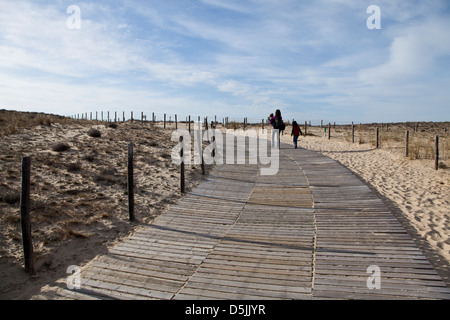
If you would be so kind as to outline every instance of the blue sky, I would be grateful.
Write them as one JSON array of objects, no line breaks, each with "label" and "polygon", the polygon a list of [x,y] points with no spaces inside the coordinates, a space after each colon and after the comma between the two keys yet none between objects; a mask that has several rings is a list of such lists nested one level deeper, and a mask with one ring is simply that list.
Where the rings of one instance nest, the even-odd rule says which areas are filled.
[{"label": "blue sky", "polygon": [[[28,111],[39,111],[66,115],[94,111],[154,112],[160,117],[164,114],[178,114],[181,119],[188,115],[236,119],[247,117],[251,121],[259,121],[278,107],[287,119],[342,122],[450,121],[450,2],[446,0],[421,1],[379,0],[324,0],[310,1],[288,0],[217,0],[89,1],[59,0],[52,1],[0,0],[0,108]],[[381,30],[368,30],[366,22],[371,15],[365,12],[370,5],[377,5],[381,10]],[[67,28],[67,20],[73,15],[66,10],[71,4],[80,7],[80,29]]]}]

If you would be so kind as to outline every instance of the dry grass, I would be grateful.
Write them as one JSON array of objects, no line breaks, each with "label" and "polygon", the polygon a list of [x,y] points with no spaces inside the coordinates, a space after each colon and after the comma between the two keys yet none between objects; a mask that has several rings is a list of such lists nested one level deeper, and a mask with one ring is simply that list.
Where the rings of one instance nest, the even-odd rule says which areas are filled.
[{"label": "dry grass", "polygon": [[[138,221],[147,223],[166,210],[168,206],[182,196],[179,191],[179,167],[172,163],[170,155],[175,142],[170,141],[172,130],[164,130],[151,123],[135,123],[127,122],[113,125],[92,121],[80,121],[40,114],[0,111],[1,134],[0,147],[2,151],[0,155],[0,263],[14,263],[21,266],[23,252],[21,243],[20,208],[21,158],[25,155],[32,155],[31,207],[32,231],[38,272],[52,265],[52,257],[62,244],[80,241],[88,250],[96,250],[89,243],[92,238],[104,245],[128,234],[135,226],[128,221],[127,180],[127,146],[130,141],[134,143],[135,179],[135,210]],[[186,166],[186,186],[189,191],[203,179],[200,168]],[[94,134],[95,139],[86,133],[90,130],[102,130],[100,135]],[[69,257],[75,253],[66,252]],[[2,292],[0,284],[0,297]]]},{"label": "dry grass", "polygon": [[[409,160],[433,160],[435,156],[434,145],[435,145],[434,138],[437,134],[439,137],[439,157],[442,162],[442,168],[450,165],[450,137],[449,132],[450,126],[450,122],[436,123],[418,123],[417,132],[415,130],[416,124],[409,123],[383,124],[355,125],[355,143],[364,144],[369,144],[374,148],[376,145],[376,128],[379,127],[379,148],[384,149],[397,154],[405,154],[406,129],[409,131]],[[352,141],[351,130],[351,126],[337,126],[331,131],[332,139],[341,139],[351,143]]]},{"label": "dry grass", "polygon": [[54,123],[66,124],[75,123],[75,120],[68,118],[56,115],[51,115],[42,113],[30,112],[18,112],[6,110],[1,109],[0,112],[0,136],[4,136],[12,134],[19,133],[25,129],[29,129],[38,126],[45,126],[50,127]]}]

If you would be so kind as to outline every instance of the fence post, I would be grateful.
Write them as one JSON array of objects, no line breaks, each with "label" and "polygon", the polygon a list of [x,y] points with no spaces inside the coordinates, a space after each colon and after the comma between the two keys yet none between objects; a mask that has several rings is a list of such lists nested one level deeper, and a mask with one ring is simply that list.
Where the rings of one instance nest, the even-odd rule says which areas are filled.
[{"label": "fence post", "polygon": [[188,130],[190,134],[191,132],[191,117],[189,114],[188,121]]},{"label": "fence post", "polygon": [[21,222],[23,245],[24,255],[25,271],[30,274],[34,274],[35,270],[34,263],[34,254],[32,242],[31,231],[30,206],[30,187],[31,165],[31,157],[23,157],[22,162],[22,178],[21,193],[20,204]]},{"label": "fence post", "polygon": [[352,136],[352,143],[354,143],[355,142],[354,137],[354,125],[353,121],[351,126]]},{"label": "fence post", "polygon": [[305,121],[305,127],[304,131],[305,131],[304,135],[306,138],[307,134],[307,121]]},{"label": "fence post", "polygon": [[131,221],[135,221],[134,208],[134,180],[133,153],[133,145],[131,142],[128,146],[128,190],[129,212],[129,220]]},{"label": "fence post", "polygon": [[184,147],[183,136],[181,135],[179,139],[180,143],[180,157],[181,161],[180,166],[180,185],[181,193],[185,193],[185,174],[184,155]]},{"label": "fence post", "polygon": [[163,128],[166,129],[166,114],[164,114]]},{"label": "fence post", "polygon": [[210,142],[210,138],[208,128],[208,117],[206,117],[205,120],[205,130],[207,134],[207,141]]},{"label": "fence post", "polygon": [[175,129],[177,129],[177,114],[175,114]]},{"label": "fence post", "polygon": [[439,136],[436,135],[435,138],[435,170],[438,170],[439,168]]},{"label": "fence post", "polygon": [[406,133],[405,142],[405,157],[408,157],[409,155],[409,132],[407,129]]},{"label": "fence post", "polygon": [[331,125],[329,122],[328,127],[328,139],[332,138],[331,137]]},{"label": "fence post", "polygon": [[379,129],[377,126],[376,131],[376,148],[379,148]]}]

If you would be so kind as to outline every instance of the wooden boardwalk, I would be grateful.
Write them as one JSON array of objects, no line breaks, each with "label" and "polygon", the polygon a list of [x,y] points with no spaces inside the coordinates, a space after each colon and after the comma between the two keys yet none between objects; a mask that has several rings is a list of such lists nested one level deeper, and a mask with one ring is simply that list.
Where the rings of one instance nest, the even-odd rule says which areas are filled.
[{"label": "wooden boardwalk", "polygon": [[[35,299],[303,299],[450,299],[450,291],[400,223],[380,198],[349,170],[333,160],[315,152],[283,145],[280,151],[280,169],[275,176],[260,176],[258,165],[222,165],[217,167],[204,182],[151,224],[142,228],[103,255],[88,263],[81,271],[81,290],[68,290],[65,278],[44,287]],[[369,266],[376,266],[380,272],[380,288],[368,288]],[[369,281],[369,287],[377,282]]]}]

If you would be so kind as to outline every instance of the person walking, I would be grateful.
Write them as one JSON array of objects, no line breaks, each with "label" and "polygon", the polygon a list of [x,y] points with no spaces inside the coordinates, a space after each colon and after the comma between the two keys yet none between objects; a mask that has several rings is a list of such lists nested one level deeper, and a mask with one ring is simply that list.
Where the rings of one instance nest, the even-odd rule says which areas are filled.
[{"label": "person walking", "polygon": [[275,136],[276,136],[278,140],[277,145],[279,150],[280,146],[280,131],[283,131],[285,128],[285,126],[282,119],[281,112],[279,109],[277,109],[273,118],[274,124],[274,129],[272,129],[272,147],[274,147],[275,146],[274,141]]},{"label": "person walking", "polygon": [[291,136],[293,136],[293,138],[294,148],[297,149],[297,145],[299,136],[303,134],[300,127],[295,120],[294,122],[293,120]]}]

